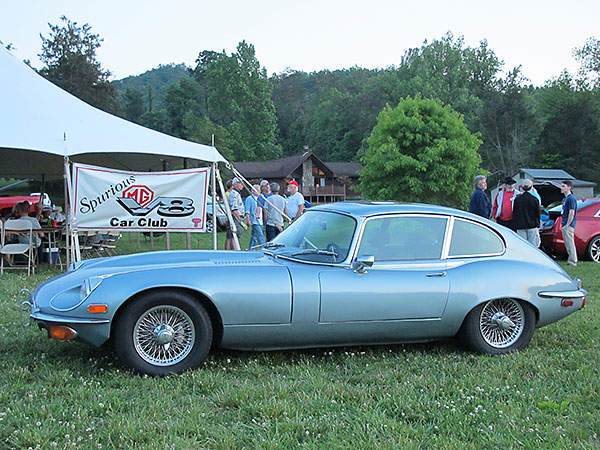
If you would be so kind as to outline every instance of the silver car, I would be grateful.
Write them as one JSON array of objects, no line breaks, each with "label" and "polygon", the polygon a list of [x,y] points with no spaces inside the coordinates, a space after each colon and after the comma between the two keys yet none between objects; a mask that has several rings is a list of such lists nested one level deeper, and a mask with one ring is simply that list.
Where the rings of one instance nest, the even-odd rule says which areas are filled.
[{"label": "silver car", "polygon": [[328,204],[311,208],[260,252],[204,251],[155,252],[89,260],[74,264],[69,272],[43,283],[30,296],[31,317],[55,339],[81,339],[97,346],[111,339],[122,363],[137,372],[157,376],[198,367],[212,348],[260,350],[419,342],[456,336],[468,349],[485,354],[502,354],[527,347],[536,328],[548,325],[584,307],[586,291],[551,259],[510,230],[474,215],[453,209],[428,205],[363,202]]}]

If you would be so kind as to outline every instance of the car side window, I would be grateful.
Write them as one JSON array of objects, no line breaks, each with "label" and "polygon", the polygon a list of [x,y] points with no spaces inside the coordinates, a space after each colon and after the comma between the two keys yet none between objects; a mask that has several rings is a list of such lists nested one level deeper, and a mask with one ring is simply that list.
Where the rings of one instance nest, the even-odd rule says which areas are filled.
[{"label": "car side window", "polygon": [[504,246],[503,242],[498,235],[488,228],[470,221],[459,219],[455,219],[452,234],[449,252],[449,257],[462,257],[471,256],[494,255],[501,254],[504,250]]},{"label": "car side window", "polygon": [[442,254],[447,218],[436,216],[414,216],[402,215],[404,216],[377,218],[369,220],[365,225],[358,253],[359,256],[374,256],[376,261],[395,261],[440,259]]}]

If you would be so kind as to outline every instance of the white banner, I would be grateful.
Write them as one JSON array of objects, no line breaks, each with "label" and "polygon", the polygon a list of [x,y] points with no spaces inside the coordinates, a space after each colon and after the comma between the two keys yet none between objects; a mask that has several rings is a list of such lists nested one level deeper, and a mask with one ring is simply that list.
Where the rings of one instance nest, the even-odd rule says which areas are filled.
[{"label": "white banner", "polygon": [[124,230],[205,232],[206,210],[206,201],[208,190],[210,168],[202,168],[165,172],[129,172],[80,164],[73,164],[73,179],[75,202],[74,212],[76,225],[79,230]]}]

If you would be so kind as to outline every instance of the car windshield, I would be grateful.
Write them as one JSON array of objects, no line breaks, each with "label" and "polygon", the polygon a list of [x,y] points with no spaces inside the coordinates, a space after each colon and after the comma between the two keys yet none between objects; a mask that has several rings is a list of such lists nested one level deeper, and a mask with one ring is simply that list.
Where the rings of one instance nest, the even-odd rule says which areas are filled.
[{"label": "car windshield", "polygon": [[305,213],[272,241],[266,244],[265,248],[277,249],[277,254],[279,255],[307,261],[326,263],[338,263],[346,259],[356,226],[356,221],[352,217],[339,213],[313,210]]}]

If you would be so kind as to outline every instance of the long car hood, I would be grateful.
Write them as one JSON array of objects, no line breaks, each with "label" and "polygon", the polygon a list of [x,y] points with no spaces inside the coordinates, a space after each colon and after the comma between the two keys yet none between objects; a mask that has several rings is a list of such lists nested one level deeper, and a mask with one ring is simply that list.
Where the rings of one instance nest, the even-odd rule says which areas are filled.
[{"label": "long car hood", "polygon": [[220,251],[192,250],[184,251],[171,251],[149,252],[105,258],[92,259],[77,263],[75,270],[79,271],[83,269],[96,271],[101,270],[107,272],[118,272],[123,270],[132,271],[167,267],[171,268],[180,267],[205,266],[237,266],[241,265],[264,266],[273,265],[275,260],[260,252]]}]

